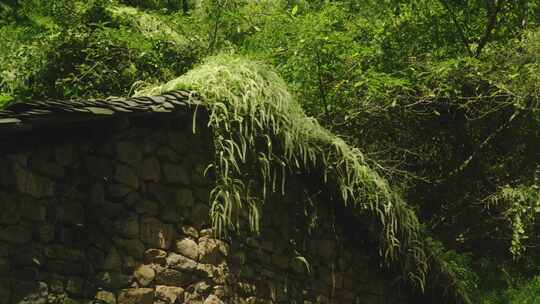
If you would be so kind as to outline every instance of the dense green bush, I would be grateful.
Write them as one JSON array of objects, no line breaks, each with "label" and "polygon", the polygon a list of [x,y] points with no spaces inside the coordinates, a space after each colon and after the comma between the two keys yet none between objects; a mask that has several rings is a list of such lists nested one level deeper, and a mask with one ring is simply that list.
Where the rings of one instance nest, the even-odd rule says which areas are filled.
[{"label": "dense green bush", "polygon": [[[154,17],[134,9],[124,9],[120,7],[107,8],[103,2],[96,2],[74,11],[72,21],[69,25],[57,23],[56,9],[38,8],[26,14],[32,19],[32,26],[19,26],[15,24],[2,27],[0,32],[5,33],[6,52],[0,55],[0,88],[3,94],[0,100],[6,101],[11,100],[22,101],[27,99],[46,98],[94,97],[129,94],[134,84],[143,81],[162,81],[184,73],[200,60],[205,49],[202,40],[191,37],[186,38],[164,24],[164,19],[159,16]],[[69,12],[74,8],[70,7],[61,9]]]}]

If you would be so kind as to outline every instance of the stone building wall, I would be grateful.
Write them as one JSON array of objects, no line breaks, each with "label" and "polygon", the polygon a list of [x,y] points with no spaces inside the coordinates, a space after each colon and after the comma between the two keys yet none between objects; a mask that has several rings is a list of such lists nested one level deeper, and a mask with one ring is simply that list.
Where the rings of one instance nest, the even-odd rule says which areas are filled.
[{"label": "stone building wall", "polygon": [[[403,303],[403,297],[371,256],[372,249],[361,238],[354,240],[355,231],[346,234],[336,222],[335,210],[325,204],[309,205],[302,178],[292,179],[287,185],[286,197],[276,194],[265,207],[262,232],[258,236],[242,233],[225,240],[214,239],[209,228],[208,194],[211,181],[203,173],[213,154],[210,130],[206,129],[203,115],[199,118],[197,132],[193,135],[191,115],[186,114],[158,115],[95,121],[84,125],[70,126],[9,135],[0,150],[0,303],[106,303],[110,304],[235,303]],[[305,230],[316,222],[316,228]]]}]

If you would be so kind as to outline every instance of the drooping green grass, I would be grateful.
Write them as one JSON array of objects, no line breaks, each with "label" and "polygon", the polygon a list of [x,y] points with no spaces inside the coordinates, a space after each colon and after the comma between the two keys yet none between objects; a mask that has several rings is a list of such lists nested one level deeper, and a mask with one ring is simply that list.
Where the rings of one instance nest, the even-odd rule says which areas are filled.
[{"label": "drooping green grass", "polygon": [[[208,59],[205,63],[176,79],[159,86],[139,91],[136,96],[155,95],[180,89],[189,89],[197,92],[210,114],[208,125],[213,129],[216,156],[213,165],[216,172],[216,184],[211,193],[211,216],[214,228],[220,235],[231,229],[239,229],[241,214],[248,214],[251,231],[259,232],[260,210],[268,191],[284,190],[286,172],[301,170],[322,170],[322,182],[337,185],[342,202],[357,214],[369,214],[380,222],[380,252],[388,262],[400,265],[409,281],[423,288],[430,258],[426,254],[422,231],[415,213],[398,194],[391,189],[386,180],[366,164],[363,153],[324,128],[314,119],[307,116],[287,90],[286,84],[267,65],[228,55],[221,55]],[[260,196],[244,172],[248,162],[253,163],[263,183]]]}]

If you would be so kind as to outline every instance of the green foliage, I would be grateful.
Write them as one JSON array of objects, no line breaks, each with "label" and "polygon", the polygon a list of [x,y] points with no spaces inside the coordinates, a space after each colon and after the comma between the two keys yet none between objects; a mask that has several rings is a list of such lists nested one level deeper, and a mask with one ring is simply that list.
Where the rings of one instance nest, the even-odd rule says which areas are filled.
[{"label": "green foliage", "polygon": [[174,11],[179,10],[182,6],[182,2],[188,0],[120,0],[119,2],[123,4],[135,7],[146,9],[160,10],[167,11]]},{"label": "green foliage", "polygon": [[[432,268],[431,275],[428,279],[436,281],[442,281],[437,285],[433,284],[430,288],[441,288],[443,286],[443,293],[453,296],[457,302],[473,303],[473,299],[479,292],[480,279],[477,273],[475,273],[472,267],[472,256],[469,254],[460,254],[453,250],[448,250],[438,241],[428,238],[426,241],[429,250]],[[442,293],[436,291],[435,294]]]},{"label": "green foliage", "polygon": [[0,55],[0,89],[17,101],[39,98],[95,97],[130,94],[132,85],[142,81],[162,81],[183,73],[199,60],[204,49],[202,41],[193,36],[188,38],[165,24],[166,17],[153,16],[133,8],[114,6],[105,7],[103,3],[96,2],[93,7],[87,5],[76,10],[75,19],[69,26],[55,23],[54,11],[48,11],[44,8],[39,8],[28,15],[37,20],[47,20],[46,31],[33,33],[16,26],[7,26],[0,29],[6,32],[6,52]]},{"label": "green foliage", "polygon": [[530,304],[537,303],[540,299],[540,277],[536,277],[531,280],[525,284],[516,288],[511,288],[508,292],[508,297],[509,303],[514,304]]},{"label": "green foliage", "polygon": [[536,184],[530,186],[522,186],[514,187],[506,186],[501,188],[500,192],[490,197],[491,203],[497,205],[504,210],[503,214],[510,223],[512,229],[512,234],[510,250],[513,256],[518,257],[523,254],[526,248],[526,242],[534,232],[534,224],[540,212],[540,186]]}]

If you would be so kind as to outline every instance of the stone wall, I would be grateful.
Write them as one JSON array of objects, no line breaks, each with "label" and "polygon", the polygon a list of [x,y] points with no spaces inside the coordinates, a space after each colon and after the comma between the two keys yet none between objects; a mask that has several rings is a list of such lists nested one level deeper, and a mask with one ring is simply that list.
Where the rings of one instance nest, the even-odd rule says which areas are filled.
[{"label": "stone wall", "polygon": [[211,181],[203,173],[213,154],[210,130],[205,127],[204,114],[200,117],[196,134],[192,134],[192,116],[186,114],[158,115],[99,121],[81,125],[35,131],[10,136],[0,149],[0,273],[0,303],[106,303],[110,304],[161,303],[402,303],[403,295],[380,268],[371,248],[362,237],[362,231],[336,224],[336,213],[331,204],[313,204],[303,178],[293,178],[287,184],[286,197],[276,194],[265,207],[262,232],[257,236],[243,232],[226,240],[214,239],[209,228],[208,194]]}]

